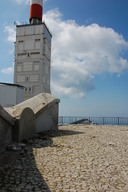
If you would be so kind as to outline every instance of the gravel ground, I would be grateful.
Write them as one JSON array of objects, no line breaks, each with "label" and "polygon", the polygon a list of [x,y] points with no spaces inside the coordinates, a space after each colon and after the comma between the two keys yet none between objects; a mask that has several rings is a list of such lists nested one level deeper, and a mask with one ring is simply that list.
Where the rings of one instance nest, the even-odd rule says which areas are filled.
[{"label": "gravel ground", "polygon": [[37,137],[27,142],[25,148],[21,150],[19,158],[11,164],[3,165],[0,168],[0,192],[70,192],[128,192],[128,126],[109,126],[87,125],[68,125],[66,126],[60,126],[58,132],[49,132],[46,134],[41,134]]}]

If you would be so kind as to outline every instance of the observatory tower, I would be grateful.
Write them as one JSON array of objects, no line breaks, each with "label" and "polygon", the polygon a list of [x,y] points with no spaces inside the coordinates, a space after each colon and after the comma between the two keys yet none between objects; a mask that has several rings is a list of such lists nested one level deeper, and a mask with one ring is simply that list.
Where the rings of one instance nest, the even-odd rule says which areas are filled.
[{"label": "observatory tower", "polygon": [[44,22],[42,22],[43,2],[43,0],[30,0],[30,15],[29,20],[30,24],[18,25],[16,27],[16,34],[15,53],[15,57],[14,78],[14,83],[17,84],[21,85],[25,87],[25,100],[30,98],[38,94],[43,92],[46,93],[51,93],[50,88],[50,80],[51,58],[51,40],[52,36]]}]

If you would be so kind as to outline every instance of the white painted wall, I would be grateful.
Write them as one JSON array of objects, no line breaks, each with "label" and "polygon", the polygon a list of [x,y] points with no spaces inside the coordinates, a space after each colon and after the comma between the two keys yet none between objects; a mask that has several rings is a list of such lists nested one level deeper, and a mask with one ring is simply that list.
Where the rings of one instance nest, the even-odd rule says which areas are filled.
[{"label": "white painted wall", "polygon": [[22,87],[13,86],[13,85],[0,84],[0,105],[3,107],[8,107],[13,106],[20,103],[24,101],[24,88]]}]

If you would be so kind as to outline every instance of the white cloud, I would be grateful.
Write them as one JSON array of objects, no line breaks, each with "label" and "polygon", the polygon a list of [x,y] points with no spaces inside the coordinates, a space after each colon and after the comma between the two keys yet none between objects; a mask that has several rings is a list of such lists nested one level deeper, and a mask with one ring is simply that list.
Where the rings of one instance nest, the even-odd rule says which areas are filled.
[{"label": "white cloud", "polygon": [[6,68],[5,68],[1,70],[1,73],[6,74],[10,74],[14,72],[14,66]]},{"label": "white cloud", "polygon": [[15,27],[13,26],[5,26],[5,32],[9,34],[8,35],[7,40],[10,42],[15,42],[16,38],[16,34]]},{"label": "white cloud", "polygon": [[128,61],[121,55],[123,50],[128,49],[128,42],[125,41],[122,36],[117,33],[111,28],[102,27],[97,24],[93,24],[88,26],[84,26],[78,25],[75,21],[71,20],[63,20],[60,12],[56,9],[57,10],[52,10],[48,12],[44,15],[44,19],[49,28],[52,33],[53,37],[52,42],[52,67],[53,65],[52,74],[52,87],[54,94],[59,95],[63,95],[77,97],[83,97],[87,91],[94,89],[94,79],[93,81],[95,75],[107,72],[108,73],[114,73],[121,74],[123,71],[128,69]]}]

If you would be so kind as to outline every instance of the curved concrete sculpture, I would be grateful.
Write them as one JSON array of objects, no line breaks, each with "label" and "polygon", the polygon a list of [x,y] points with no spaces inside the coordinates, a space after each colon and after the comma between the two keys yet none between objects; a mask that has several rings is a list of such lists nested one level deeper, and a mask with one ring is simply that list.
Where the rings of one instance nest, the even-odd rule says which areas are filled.
[{"label": "curved concrete sculpture", "polygon": [[42,93],[23,102],[19,104],[9,108],[4,108],[0,106],[0,153],[4,151],[7,145],[8,145],[13,141],[19,142],[25,139],[27,139],[26,140],[35,136],[36,132],[41,132],[49,130],[58,130],[58,105],[60,101],[60,100],[51,95],[46,93]]},{"label": "curved concrete sculpture", "polygon": [[16,121],[15,125],[12,130],[12,139],[13,141],[17,141],[17,142],[19,141],[26,140],[33,137],[34,135],[35,137],[36,132],[35,121],[35,117],[33,111],[29,108],[27,107],[25,108],[20,111],[21,113],[17,118],[16,116]]},{"label": "curved concrete sculpture", "polygon": [[26,139],[30,138],[35,135],[36,132],[40,132],[48,130],[57,130],[58,128],[58,103],[61,101],[48,93],[42,93],[23,102],[15,106],[9,108],[5,108],[8,113],[16,120],[15,126],[13,128],[13,133],[12,131],[13,139],[16,141],[23,141],[21,140]]}]

